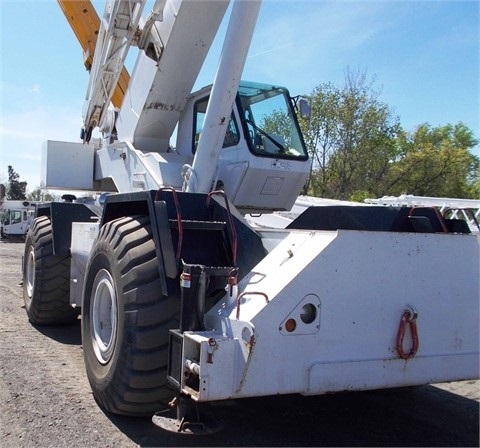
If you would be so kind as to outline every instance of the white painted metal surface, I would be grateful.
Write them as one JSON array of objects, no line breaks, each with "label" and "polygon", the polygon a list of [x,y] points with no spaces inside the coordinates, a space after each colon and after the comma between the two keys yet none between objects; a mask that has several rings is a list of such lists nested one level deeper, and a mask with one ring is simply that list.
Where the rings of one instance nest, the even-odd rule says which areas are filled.
[{"label": "white painted metal surface", "polygon": [[82,302],[82,297],[86,268],[92,247],[99,230],[99,223],[72,223],[71,257],[70,284],[70,303],[74,306],[81,306]]},{"label": "white painted metal surface", "polygon": [[144,50],[139,53],[127,92],[117,120],[118,141],[130,141],[136,148],[146,151],[167,152],[169,147],[169,141],[194,84],[229,3],[229,0],[192,1],[188,0],[167,0],[163,10],[162,22],[157,21],[152,29],[151,36],[152,40],[151,44],[158,53],[156,61],[149,57]]},{"label": "white painted metal surface", "polygon": [[260,0],[241,1],[237,0],[234,3],[219,63],[206,113],[205,123],[195,156],[192,168],[194,174],[190,178],[187,191],[203,193],[207,193],[212,190],[212,185],[215,179],[218,162],[226,131],[250,44],[252,38],[261,4]]},{"label": "white painted metal surface", "polygon": [[180,190],[182,186],[181,167],[186,163],[191,163],[193,157],[181,156],[175,153],[160,153],[152,152],[144,153],[136,149],[128,142],[123,143],[115,143],[96,152],[95,157],[95,179],[99,180],[107,178],[111,178],[118,192],[126,192],[157,189],[161,186],[171,186]]},{"label": "white painted metal surface", "polygon": [[[480,237],[473,235],[428,234],[352,231],[323,232],[291,231],[239,284],[239,292],[245,292],[238,314],[236,297],[226,297],[206,315],[205,322],[213,333],[187,335],[190,339],[218,338],[218,345],[213,354],[213,365],[206,362],[207,346],[200,345],[202,351],[200,365],[202,386],[194,398],[201,400],[210,400],[284,393],[316,394],[344,390],[360,390],[479,378],[479,365]],[[395,347],[402,314],[409,305],[418,311],[417,325],[419,338],[419,350],[412,359],[401,359]],[[310,324],[297,325],[305,302],[314,304],[318,313]],[[288,333],[285,322],[292,317],[297,321],[296,329]],[[222,366],[236,366],[232,375],[220,374]],[[407,351],[412,342],[408,331],[403,342]],[[268,295],[269,303],[261,296],[260,291]]]},{"label": "white painted metal surface", "polygon": [[88,144],[48,140],[42,145],[41,160],[41,171],[40,184],[41,188],[81,190],[92,190],[94,187],[94,144]]}]

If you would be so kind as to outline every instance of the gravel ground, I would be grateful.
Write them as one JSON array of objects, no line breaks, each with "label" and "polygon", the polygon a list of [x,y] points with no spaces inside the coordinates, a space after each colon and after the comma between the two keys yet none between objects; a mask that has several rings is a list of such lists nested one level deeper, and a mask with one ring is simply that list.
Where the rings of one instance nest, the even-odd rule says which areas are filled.
[{"label": "gravel ground", "polygon": [[22,289],[18,286],[21,280],[21,259],[23,252],[23,242],[2,240],[0,246],[0,447],[110,447],[165,446],[479,446],[479,419],[480,381],[468,381],[431,386],[329,395],[314,397],[287,396],[231,401],[208,407],[224,422],[223,430],[211,436],[184,436],[168,433],[156,427],[150,420],[106,415],[98,406],[93,398],[84,370],[79,323],[66,327],[35,327],[29,323],[23,306]]}]

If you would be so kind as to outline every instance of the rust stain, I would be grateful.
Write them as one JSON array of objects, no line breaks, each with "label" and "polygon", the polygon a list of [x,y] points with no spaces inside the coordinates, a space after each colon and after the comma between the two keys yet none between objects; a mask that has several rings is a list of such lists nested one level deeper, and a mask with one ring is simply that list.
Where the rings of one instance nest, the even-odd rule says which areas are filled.
[{"label": "rust stain", "polygon": [[160,102],[152,102],[145,106],[145,110],[159,110],[169,112],[180,112],[181,108],[178,106],[174,104],[167,104]]}]

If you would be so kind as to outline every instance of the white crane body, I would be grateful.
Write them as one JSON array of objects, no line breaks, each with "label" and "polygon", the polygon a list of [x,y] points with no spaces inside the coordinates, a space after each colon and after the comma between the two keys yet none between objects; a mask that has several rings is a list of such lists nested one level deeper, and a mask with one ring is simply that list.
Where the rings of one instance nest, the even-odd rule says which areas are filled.
[{"label": "white crane body", "polygon": [[[276,247],[237,285],[244,294],[239,307],[235,298],[227,296],[206,314],[205,322],[212,331],[185,333],[185,363],[190,355],[200,366],[200,386],[196,391],[188,386],[188,378],[182,378],[183,389],[199,400],[215,400],[282,393],[318,394],[337,391],[375,389],[449,381],[478,375],[478,338],[470,337],[478,333],[478,308],[479,282],[474,273],[479,271],[478,238],[471,236],[459,240],[453,235],[421,235],[343,230],[327,232],[295,231],[286,231]],[[420,349],[416,356],[406,360],[398,357],[396,339],[403,312],[409,305],[418,312],[417,325]],[[307,324],[301,320],[302,309],[309,304],[317,308],[315,318]],[[213,355],[213,363],[208,363],[208,339],[214,337],[219,344]],[[473,262],[469,270],[456,260],[465,258]],[[290,333],[285,326],[290,318],[298,324]],[[408,334],[404,341],[406,351],[412,346],[411,338]],[[258,295],[257,291],[267,291],[269,301]],[[229,374],[219,373],[229,365]],[[457,299],[462,296],[461,307]],[[445,260],[445,250],[450,256]]]},{"label": "white crane body", "polygon": [[[38,324],[52,324],[75,319],[81,309],[85,365],[95,398],[105,410],[119,414],[138,415],[156,411],[171,395],[170,383],[180,395],[198,402],[289,393],[309,395],[340,391],[395,387],[479,378],[480,235],[475,203],[461,204],[447,216],[436,206],[326,203],[314,198],[297,198],[311,169],[309,159],[297,121],[294,102],[285,88],[240,80],[259,9],[259,2],[235,0],[214,85],[190,92],[228,6],[229,1],[204,1],[160,0],[147,20],[131,20],[138,27],[121,38],[141,47],[121,108],[103,115],[104,145],[87,147],[88,169],[66,178],[58,174],[58,167],[43,168],[45,187],[81,188],[108,192],[101,215],[92,220],[92,211],[82,204],[46,204],[38,209],[37,220],[27,238],[24,261],[24,296],[29,319]],[[58,276],[69,277],[61,300],[37,290],[38,279],[51,279],[48,258],[44,265],[39,243],[49,241]],[[110,102],[112,87],[103,97],[102,65],[95,61],[97,53],[108,60],[108,51],[97,41],[90,87],[96,105]],[[63,146],[62,166],[78,159],[79,144]],[[54,151],[62,151],[62,142],[50,142],[45,149],[46,159],[55,166]],[[45,314],[45,303],[62,302],[62,310]],[[176,147],[169,144],[176,127]],[[133,2],[131,8],[143,8],[143,2]],[[86,126],[95,122],[90,113]]]}]

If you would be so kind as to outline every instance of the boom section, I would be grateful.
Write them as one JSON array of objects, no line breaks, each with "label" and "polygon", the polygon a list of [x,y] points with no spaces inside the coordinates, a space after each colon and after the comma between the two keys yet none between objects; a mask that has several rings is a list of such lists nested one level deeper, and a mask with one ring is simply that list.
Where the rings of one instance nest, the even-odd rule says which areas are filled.
[{"label": "boom section", "polygon": [[150,31],[143,33],[146,38],[141,38],[141,49],[136,60],[127,94],[116,121],[118,141],[129,141],[138,149],[145,152],[167,152],[169,148],[169,140],[173,133],[192,91],[194,85],[229,4],[229,0],[203,0],[199,1],[181,0],[166,0],[161,19],[153,17],[147,20],[146,28],[150,27]]},{"label": "boom section", "polygon": [[142,12],[146,2],[142,0],[121,0],[117,1],[108,1],[101,21],[89,83],[87,90],[83,116],[84,120],[84,140],[89,142],[93,129],[97,126],[101,126],[121,74],[128,50],[135,37],[139,35],[139,24]]},{"label": "boom section", "polygon": [[[100,18],[89,0],[58,0],[58,3],[77,38],[82,48],[84,55],[84,65],[89,72],[92,67],[98,33],[100,28]],[[112,95],[111,100],[114,107],[118,108],[121,106],[130,79],[130,75],[125,67],[123,67]]]}]

